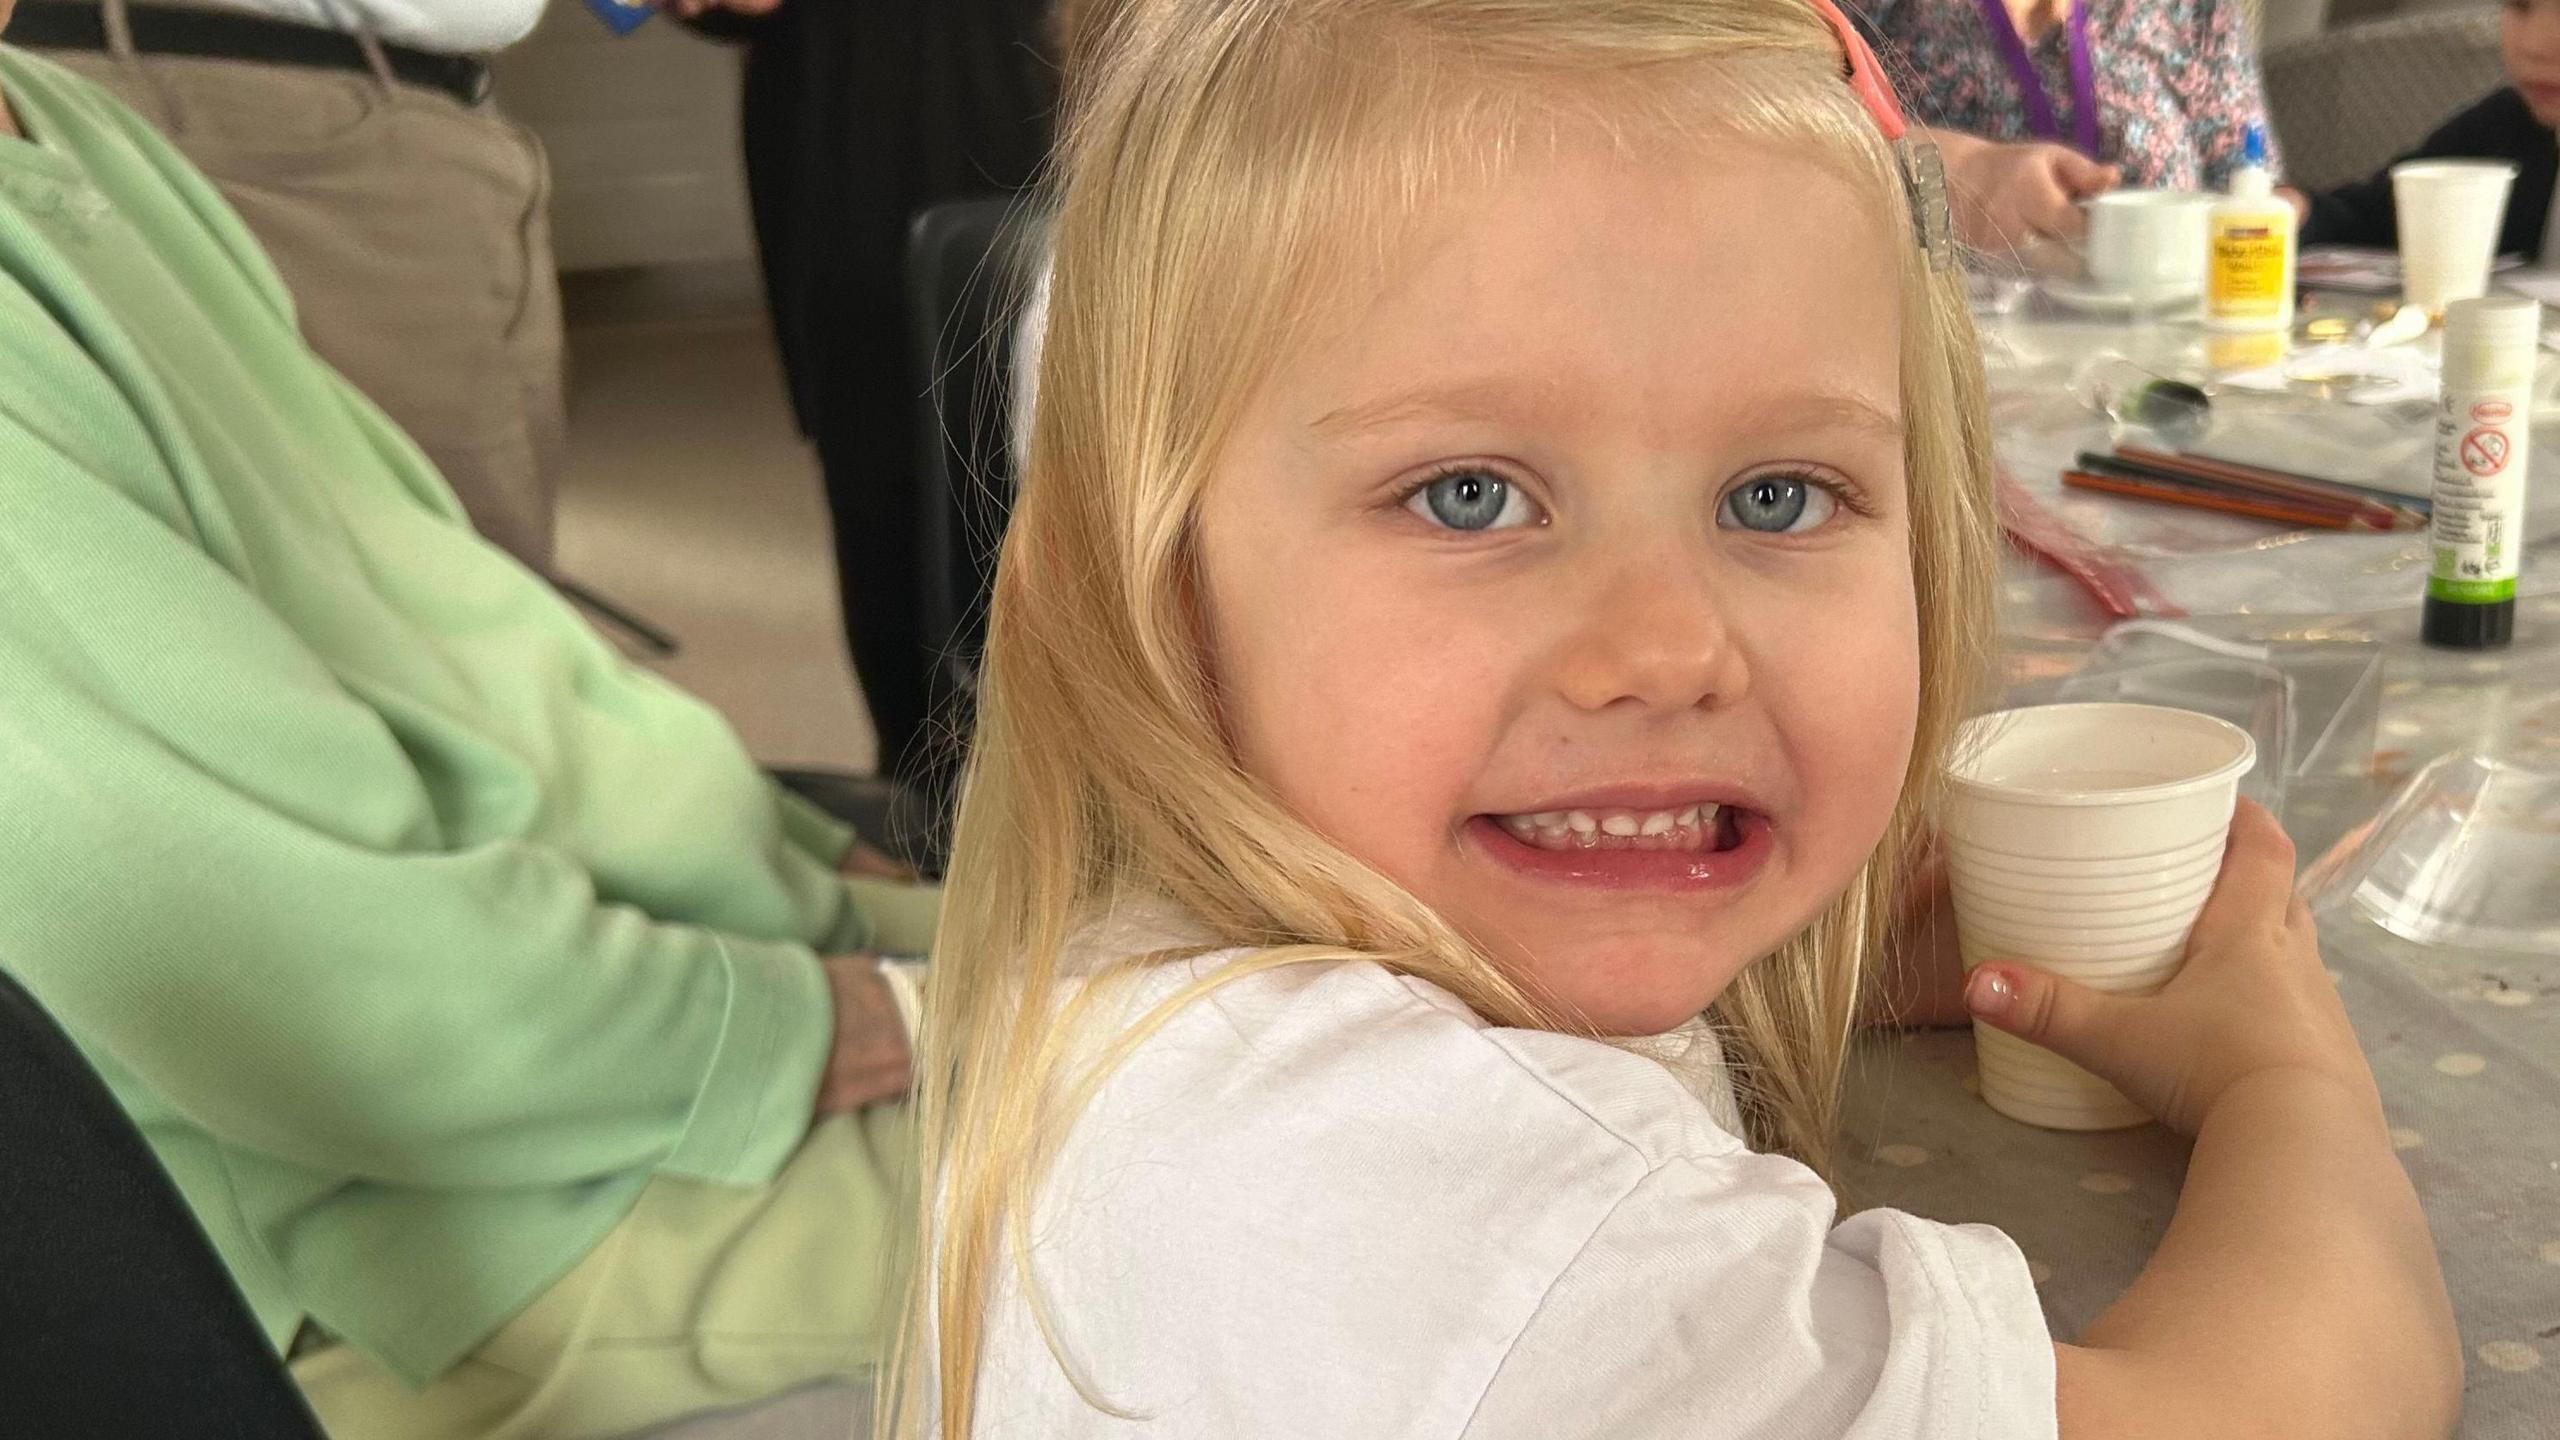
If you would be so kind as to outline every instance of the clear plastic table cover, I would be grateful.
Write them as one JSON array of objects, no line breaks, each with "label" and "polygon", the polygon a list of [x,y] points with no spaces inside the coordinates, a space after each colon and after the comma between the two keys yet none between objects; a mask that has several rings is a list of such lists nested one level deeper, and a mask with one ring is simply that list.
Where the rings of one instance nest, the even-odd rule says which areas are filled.
[{"label": "clear plastic table cover", "polygon": [[[2059,476],[2081,450],[2106,450],[2119,439],[2179,448],[2416,495],[2427,494],[2432,456],[2432,405],[2425,401],[2363,406],[2314,386],[2263,394],[2220,385],[2216,378],[2263,365],[2262,355],[2240,359],[2216,352],[2232,342],[2202,330],[2191,317],[2106,324],[2033,303],[1980,317],[1999,456],[2011,478],[2079,534],[2142,570],[2170,602],[2192,615],[2249,614],[2301,615],[2377,609],[2412,604],[2423,588],[2427,555],[2424,534],[2289,530],[2261,521],[2065,488]],[[2161,435],[2113,421],[2102,411],[2109,385],[2091,383],[2091,371],[2112,367],[2202,386],[2211,394],[2210,413],[2200,430]],[[2522,594],[2560,593],[2560,445],[2544,445],[2531,456]],[[2536,417],[2560,419],[2560,357],[2545,354]]]},{"label": "clear plastic table cover", "polygon": [[2117,624],[2101,635],[2078,670],[2057,679],[2029,681],[2009,695],[2010,704],[2109,700],[2174,707],[2214,715],[2251,733],[2258,761],[2240,791],[2284,818],[2290,787],[2296,778],[2366,780],[2375,750],[2383,655],[2379,642],[2352,639],[2248,641],[2217,637],[2182,622],[2136,620]]}]

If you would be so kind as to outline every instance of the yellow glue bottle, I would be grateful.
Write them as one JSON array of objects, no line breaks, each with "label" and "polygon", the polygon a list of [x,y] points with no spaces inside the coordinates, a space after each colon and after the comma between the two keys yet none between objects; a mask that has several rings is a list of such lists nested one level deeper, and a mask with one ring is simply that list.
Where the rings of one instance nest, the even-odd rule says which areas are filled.
[{"label": "yellow glue bottle", "polygon": [[2276,195],[2267,165],[2264,127],[2252,123],[2245,132],[2243,164],[2231,174],[2228,195],[2209,209],[2205,324],[2212,330],[2242,332],[2289,331],[2294,317],[2296,216],[2290,203]]}]

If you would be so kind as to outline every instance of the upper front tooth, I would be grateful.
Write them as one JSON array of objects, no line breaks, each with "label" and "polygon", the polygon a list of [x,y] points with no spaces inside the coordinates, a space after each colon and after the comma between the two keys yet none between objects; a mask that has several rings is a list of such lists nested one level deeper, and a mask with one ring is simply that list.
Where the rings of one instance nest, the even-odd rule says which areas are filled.
[{"label": "upper front tooth", "polygon": [[1623,814],[1613,814],[1599,822],[1599,827],[1604,833],[1618,837],[1632,837],[1638,833],[1638,822],[1631,816]]},{"label": "upper front tooth", "polygon": [[1642,823],[1639,833],[1645,836],[1658,836],[1670,833],[1675,827],[1676,822],[1672,814],[1666,811],[1654,813],[1646,817]]},{"label": "upper front tooth", "polygon": [[1723,806],[1716,804],[1703,804],[1698,809],[1699,820],[1703,824],[1711,826],[1717,823]]},{"label": "upper front tooth", "polygon": [[1676,818],[1677,824],[1684,827],[1696,825],[1701,819],[1701,806],[1691,806],[1681,811]]},{"label": "upper front tooth", "polygon": [[1587,835],[1602,827],[1589,813],[1581,810],[1574,810],[1562,816],[1563,822],[1578,834]]}]

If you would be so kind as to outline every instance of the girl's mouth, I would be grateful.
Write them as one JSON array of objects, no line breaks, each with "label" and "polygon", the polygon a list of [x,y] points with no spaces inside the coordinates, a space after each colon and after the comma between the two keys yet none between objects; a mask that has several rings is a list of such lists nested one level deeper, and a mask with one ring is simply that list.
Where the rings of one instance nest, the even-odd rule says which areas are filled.
[{"label": "girl's mouth", "polygon": [[1583,889],[1693,893],[1732,889],[1754,878],[1775,850],[1769,818],[1742,807],[1701,802],[1668,809],[1642,810],[1600,809],[1476,816],[1463,827],[1472,849],[1520,880]]},{"label": "girl's mouth", "polygon": [[1523,845],[1543,851],[1566,852],[1637,850],[1697,853],[1730,850],[1740,843],[1740,810],[1715,803],[1702,802],[1676,808],[1641,811],[1623,809],[1567,810],[1490,817]]}]

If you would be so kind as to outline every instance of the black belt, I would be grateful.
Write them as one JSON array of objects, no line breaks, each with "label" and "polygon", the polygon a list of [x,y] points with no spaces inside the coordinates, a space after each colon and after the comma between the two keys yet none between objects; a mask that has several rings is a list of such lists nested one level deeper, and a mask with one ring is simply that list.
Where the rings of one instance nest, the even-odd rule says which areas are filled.
[{"label": "black belt", "polygon": [[[371,69],[357,40],[349,34],[320,27],[232,12],[136,3],[127,7],[135,49],[146,54],[363,71]],[[103,7],[85,0],[30,0],[18,7],[6,30],[6,42],[23,47],[104,51],[110,48]],[[434,53],[386,43],[382,48],[394,75],[407,84],[440,91],[472,106],[488,98],[491,84],[489,66],[478,57]]]}]

